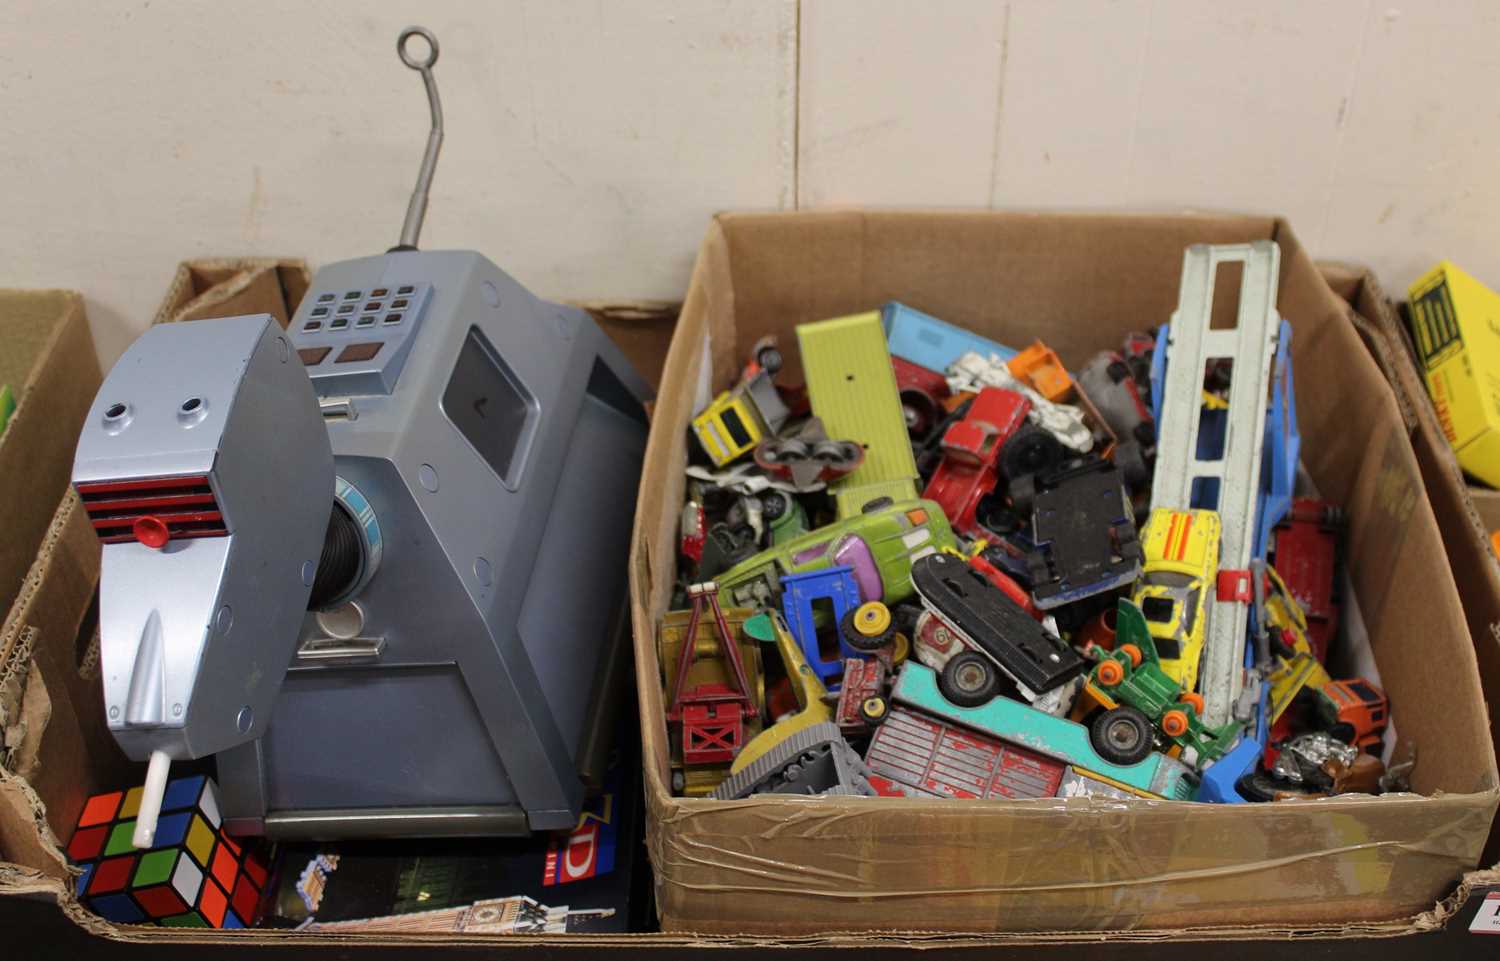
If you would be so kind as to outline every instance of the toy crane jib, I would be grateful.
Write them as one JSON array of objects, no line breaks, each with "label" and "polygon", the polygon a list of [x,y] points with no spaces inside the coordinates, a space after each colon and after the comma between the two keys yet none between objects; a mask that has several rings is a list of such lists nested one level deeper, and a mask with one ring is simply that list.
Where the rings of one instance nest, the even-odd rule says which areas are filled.
[{"label": "toy crane jib", "polygon": [[[744,743],[745,721],[756,713],[739,647],[718,604],[718,584],[709,582],[689,586],[691,612],[678,660],[672,696],[667,713],[667,721],[681,724],[683,762],[690,765],[727,763],[732,761]],[[696,658],[698,631],[705,601],[711,609],[713,637],[729,668],[728,674],[735,688],[719,683],[701,683],[685,690],[686,678]]]}]

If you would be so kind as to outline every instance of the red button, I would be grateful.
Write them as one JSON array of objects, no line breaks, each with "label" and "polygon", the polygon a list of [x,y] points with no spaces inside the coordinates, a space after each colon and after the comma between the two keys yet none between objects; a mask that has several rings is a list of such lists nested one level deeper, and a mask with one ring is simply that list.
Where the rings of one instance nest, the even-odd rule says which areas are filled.
[{"label": "red button", "polygon": [[158,549],[163,548],[170,538],[170,532],[165,522],[156,517],[147,515],[139,518],[133,524],[132,531],[136,539],[147,547]]}]

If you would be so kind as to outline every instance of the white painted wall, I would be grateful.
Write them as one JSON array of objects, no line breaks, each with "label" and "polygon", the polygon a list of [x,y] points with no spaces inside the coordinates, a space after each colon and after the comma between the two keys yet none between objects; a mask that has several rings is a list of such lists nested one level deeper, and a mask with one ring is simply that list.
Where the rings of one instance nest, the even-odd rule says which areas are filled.
[{"label": "white painted wall", "polygon": [[394,58],[394,35],[412,19],[432,27],[443,44],[437,74],[449,129],[422,245],[481,249],[543,295],[573,298],[680,297],[708,216],[716,210],[845,204],[1166,209],[1193,207],[1285,213],[1315,255],[1370,262],[1395,291],[1444,255],[1500,287],[1500,97],[1500,6],[1483,0],[1204,3],[1193,0],[716,0],[491,0],[209,3],[12,0],[0,8],[0,285],[82,288],[104,358],[111,359],[150,318],[178,259],[219,254],[300,254],[317,263],[381,250],[395,241],[428,123],[419,79]]}]

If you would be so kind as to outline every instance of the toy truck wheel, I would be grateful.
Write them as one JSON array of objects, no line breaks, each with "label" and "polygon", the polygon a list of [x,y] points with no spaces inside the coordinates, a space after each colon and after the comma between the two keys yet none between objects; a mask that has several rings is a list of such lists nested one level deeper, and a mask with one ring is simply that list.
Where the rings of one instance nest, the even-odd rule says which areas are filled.
[{"label": "toy truck wheel", "polygon": [[1194,716],[1201,717],[1204,709],[1204,700],[1201,694],[1194,692],[1185,692],[1180,695],[1180,700],[1183,706],[1190,708]]},{"label": "toy truck wheel", "polygon": [[906,634],[897,632],[894,637],[891,659],[893,667],[903,664],[911,655],[911,642]]},{"label": "toy truck wheel", "polygon": [[999,691],[999,677],[993,665],[981,654],[970,650],[956,655],[949,660],[938,677],[938,689],[946,699],[959,707],[978,707],[992,700]]},{"label": "toy truck wheel", "polygon": [[930,435],[940,418],[939,410],[935,402],[925,393],[915,390],[907,390],[900,393],[904,419],[910,436],[915,439],[925,439]]},{"label": "toy truck wheel", "polygon": [[1139,647],[1133,644],[1126,643],[1119,646],[1118,650],[1123,653],[1129,658],[1132,668],[1139,667],[1143,659],[1143,655]]},{"label": "toy truck wheel", "polygon": [[1063,460],[1064,450],[1060,441],[1046,430],[1033,424],[1028,423],[1021,426],[1005,444],[1001,454],[1000,466],[1002,474],[1013,483],[1024,476],[1050,472]]},{"label": "toy truck wheel", "polygon": [[886,698],[877,695],[865,698],[859,705],[859,715],[864,722],[871,727],[880,726],[886,719],[889,712],[889,706]]},{"label": "toy truck wheel", "polygon": [[1112,687],[1119,684],[1124,679],[1124,668],[1117,661],[1110,659],[1101,662],[1097,669],[1096,679],[1099,684],[1106,687]]},{"label": "toy truck wheel", "polygon": [[760,348],[756,355],[756,360],[760,367],[773,376],[779,372],[783,365],[783,358],[779,350],[773,344]]},{"label": "toy truck wheel", "polygon": [[840,634],[849,647],[863,653],[871,653],[881,650],[891,643],[895,632],[889,610],[880,602],[870,602],[846,613],[840,623]]},{"label": "toy truck wheel", "polygon": [[1009,484],[1009,493],[1013,509],[1019,517],[1027,518],[1032,514],[1036,493],[1035,474],[1026,474],[1014,477]]},{"label": "toy truck wheel", "polygon": [[1142,488],[1149,484],[1152,478],[1152,474],[1146,463],[1140,443],[1130,442],[1117,443],[1114,454],[1114,462],[1120,471],[1128,488],[1135,490]]},{"label": "toy truck wheel", "polygon": [[1123,766],[1134,765],[1146,759],[1152,750],[1152,725],[1144,713],[1130,706],[1119,706],[1099,715],[1092,724],[1090,734],[1091,743],[1098,754],[1111,763]]},{"label": "toy truck wheel", "polygon": [[1179,708],[1174,708],[1163,715],[1161,721],[1161,728],[1164,734],[1170,737],[1178,737],[1186,733],[1189,727],[1189,716],[1187,712]]}]

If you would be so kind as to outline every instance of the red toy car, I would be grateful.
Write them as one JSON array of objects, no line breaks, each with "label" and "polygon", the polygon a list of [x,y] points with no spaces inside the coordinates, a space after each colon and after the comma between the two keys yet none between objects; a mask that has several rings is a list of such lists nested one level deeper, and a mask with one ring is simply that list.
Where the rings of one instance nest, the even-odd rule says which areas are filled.
[{"label": "red toy car", "polygon": [[976,510],[981,499],[996,488],[1005,445],[1024,427],[1031,403],[1023,394],[1000,388],[987,386],[974,398],[965,418],[949,427],[942,441],[943,458],[927,486],[923,496],[936,502],[942,507],[954,530],[971,536],[977,534]]}]

